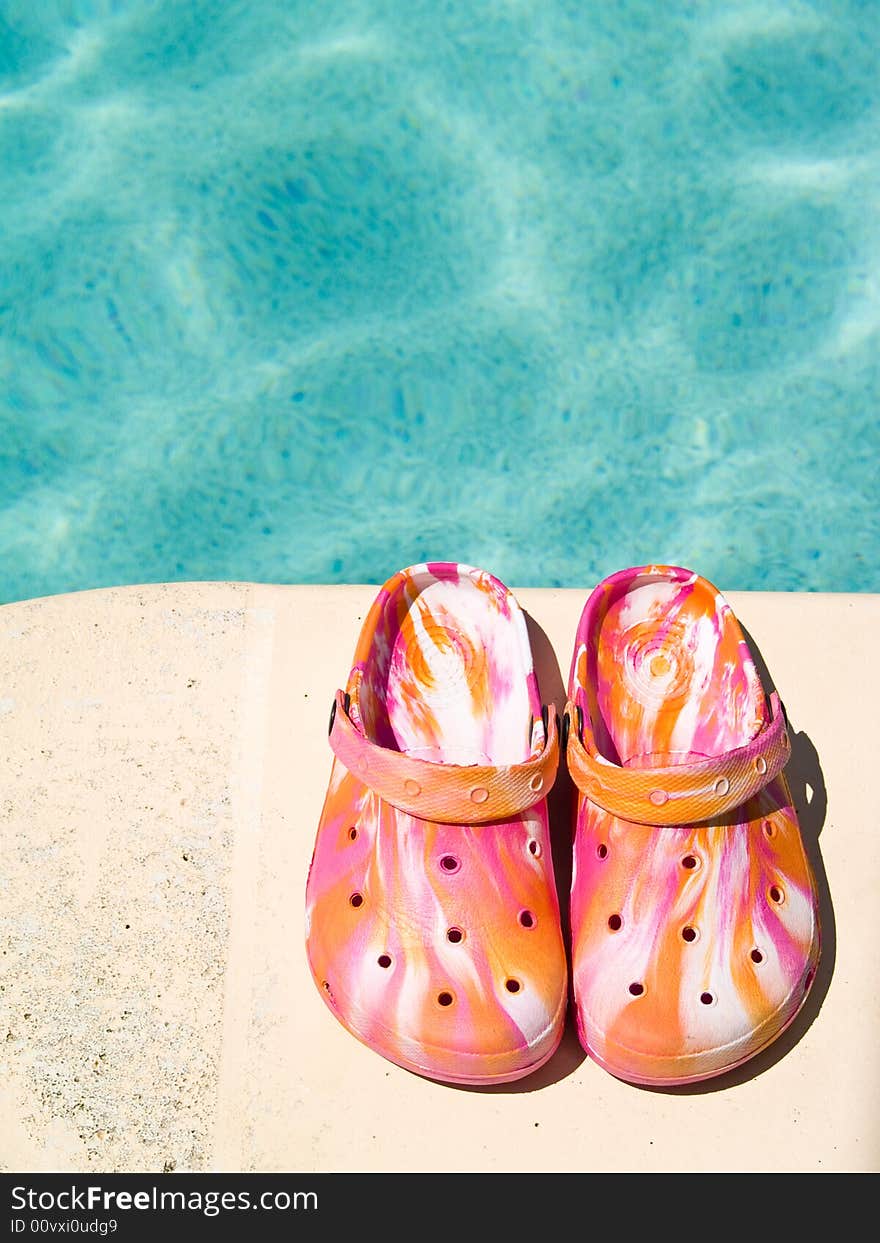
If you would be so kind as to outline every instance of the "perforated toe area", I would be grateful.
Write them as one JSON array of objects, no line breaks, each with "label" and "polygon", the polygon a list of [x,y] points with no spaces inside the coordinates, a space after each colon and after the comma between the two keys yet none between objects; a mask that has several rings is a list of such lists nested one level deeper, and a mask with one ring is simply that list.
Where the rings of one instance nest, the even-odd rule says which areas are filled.
[{"label": "perforated toe area", "polygon": [[[561,1037],[566,1003],[566,963],[549,860],[549,835],[545,816],[540,812],[518,822],[467,828],[431,825],[411,819],[405,825],[368,799],[358,826],[341,827],[338,840],[348,845],[348,863],[335,888],[314,889],[310,898],[308,954],[315,979],[340,1021],[361,1040],[390,1059],[420,1073],[450,1081],[487,1082],[528,1072],[553,1052]],[[401,831],[407,840],[403,850],[397,845]],[[329,861],[318,862],[325,876]]]},{"label": "perforated toe area", "polygon": [[802,1004],[815,972],[819,943],[810,870],[804,855],[793,810],[781,807],[736,826],[671,828],[639,827],[587,809],[577,843],[573,906],[576,912],[573,947],[574,991],[582,1037],[593,1055],[623,1077],[651,1082],[682,1081],[717,1074],[749,1057],[783,1030]]}]

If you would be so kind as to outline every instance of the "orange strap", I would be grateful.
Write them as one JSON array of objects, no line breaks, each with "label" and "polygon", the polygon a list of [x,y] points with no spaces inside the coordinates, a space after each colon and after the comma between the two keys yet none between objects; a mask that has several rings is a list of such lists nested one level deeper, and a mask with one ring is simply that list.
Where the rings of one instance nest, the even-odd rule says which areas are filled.
[{"label": "orange strap", "polygon": [[568,769],[574,783],[589,800],[621,819],[647,825],[677,825],[710,821],[741,805],[776,777],[788,761],[791,749],[785,718],[777,693],[770,695],[771,719],[750,743],[721,755],[689,763],[659,768],[624,768],[600,756],[590,729],[570,699],[565,706],[567,737],[566,757]]},{"label": "orange strap", "polygon": [[368,739],[358,730],[347,713],[344,692],[337,691],[330,722],[330,745],[340,762],[386,802],[414,817],[439,823],[470,825],[513,818],[547,796],[555,779],[559,756],[556,712],[550,709],[545,745],[540,755],[530,761],[508,766],[471,765],[463,766],[430,762],[379,746]]}]

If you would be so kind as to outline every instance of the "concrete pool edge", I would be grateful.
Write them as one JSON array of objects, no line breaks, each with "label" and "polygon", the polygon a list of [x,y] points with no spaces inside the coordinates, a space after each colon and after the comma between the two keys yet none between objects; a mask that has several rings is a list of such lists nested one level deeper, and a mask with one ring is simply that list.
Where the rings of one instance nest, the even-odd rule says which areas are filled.
[{"label": "concrete pool edge", "polygon": [[[715,1169],[869,1170],[880,1167],[878,1092],[872,1052],[878,1024],[877,908],[880,850],[870,822],[873,722],[880,686],[870,638],[880,622],[880,595],[725,592],[784,702],[795,738],[792,785],[820,873],[825,948],[814,1000],[789,1034],[732,1078],[693,1092],[650,1093],[616,1081],[581,1056],[571,1031],[546,1069],[506,1091],[466,1092],[426,1082],[381,1060],[334,1025],[310,981],[303,954],[302,899],[311,846],[329,771],[326,729],[332,694],[345,677],[361,622],[377,586],[313,586],[213,582],[123,586],[1,605],[0,766],[6,859],[2,903],[0,1168],[24,1170]],[[559,703],[577,620],[589,590],[513,587],[529,621],[544,698]],[[430,1121],[414,1146],[409,1117]],[[834,1071],[835,1094],[822,1090]]]}]

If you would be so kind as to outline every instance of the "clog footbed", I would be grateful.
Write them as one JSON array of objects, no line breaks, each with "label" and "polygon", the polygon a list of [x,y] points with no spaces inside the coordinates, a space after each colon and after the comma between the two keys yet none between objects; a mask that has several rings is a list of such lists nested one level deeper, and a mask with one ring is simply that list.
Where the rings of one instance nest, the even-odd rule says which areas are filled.
[{"label": "clog footbed", "polygon": [[542,709],[524,615],[511,592],[488,572],[455,563],[434,563],[402,569],[383,586],[365,619],[345,689],[337,692],[331,715],[330,745],[335,753],[306,888],[306,944],[311,971],[322,996],[341,1025],[374,1051],[417,1074],[451,1083],[482,1084],[518,1079],[550,1058],[562,1036],[567,996],[567,967],[554,880],[546,801],[559,762],[555,711]]},{"label": "clog footbed", "polygon": [[815,974],[820,944],[816,887],[783,769],[791,753],[787,724],[776,693],[766,696],[739,622],[725,599],[710,582],[682,567],[644,566],[614,573],[597,586],[584,607],[573,650],[566,714],[568,768],[578,789],[571,898],[573,988],[579,1036],[590,1055],[614,1075],[635,1083],[658,1085],[694,1082],[723,1073],[747,1060],[778,1037],[801,1009]]}]

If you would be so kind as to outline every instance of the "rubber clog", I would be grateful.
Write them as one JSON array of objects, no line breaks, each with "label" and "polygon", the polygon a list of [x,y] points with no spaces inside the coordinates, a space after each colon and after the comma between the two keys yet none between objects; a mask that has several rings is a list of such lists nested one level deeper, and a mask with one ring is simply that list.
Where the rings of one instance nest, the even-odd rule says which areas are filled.
[{"label": "rubber clog", "polygon": [[595,587],[583,610],[574,644],[563,728],[567,765],[578,791],[570,904],[573,991],[579,1037],[588,1054],[612,1074],[635,1084],[668,1085],[698,1082],[736,1067],[773,1042],[801,1010],[815,975],[821,946],[816,886],[783,770],[791,753],[787,722],[776,692],[766,696],[742,630],[730,606],[711,583],[681,566],[644,566],[616,572]]},{"label": "rubber clog", "polygon": [[306,947],[313,979],[332,1013],[349,1032],[384,1058],[426,1078],[461,1084],[487,1084],[519,1079],[551,1058],[563,1034],[567,1001],[567,967],[552,860],[546,797],[554,783],[559,755],[556,712],[541,703],[524,614],[510,591],[488,572],[456,563],[430,563],[402,569],[383,586],[365,619],[345,689],[337,692],[332,708],[329,740],[334,756],[306,887]]}]

